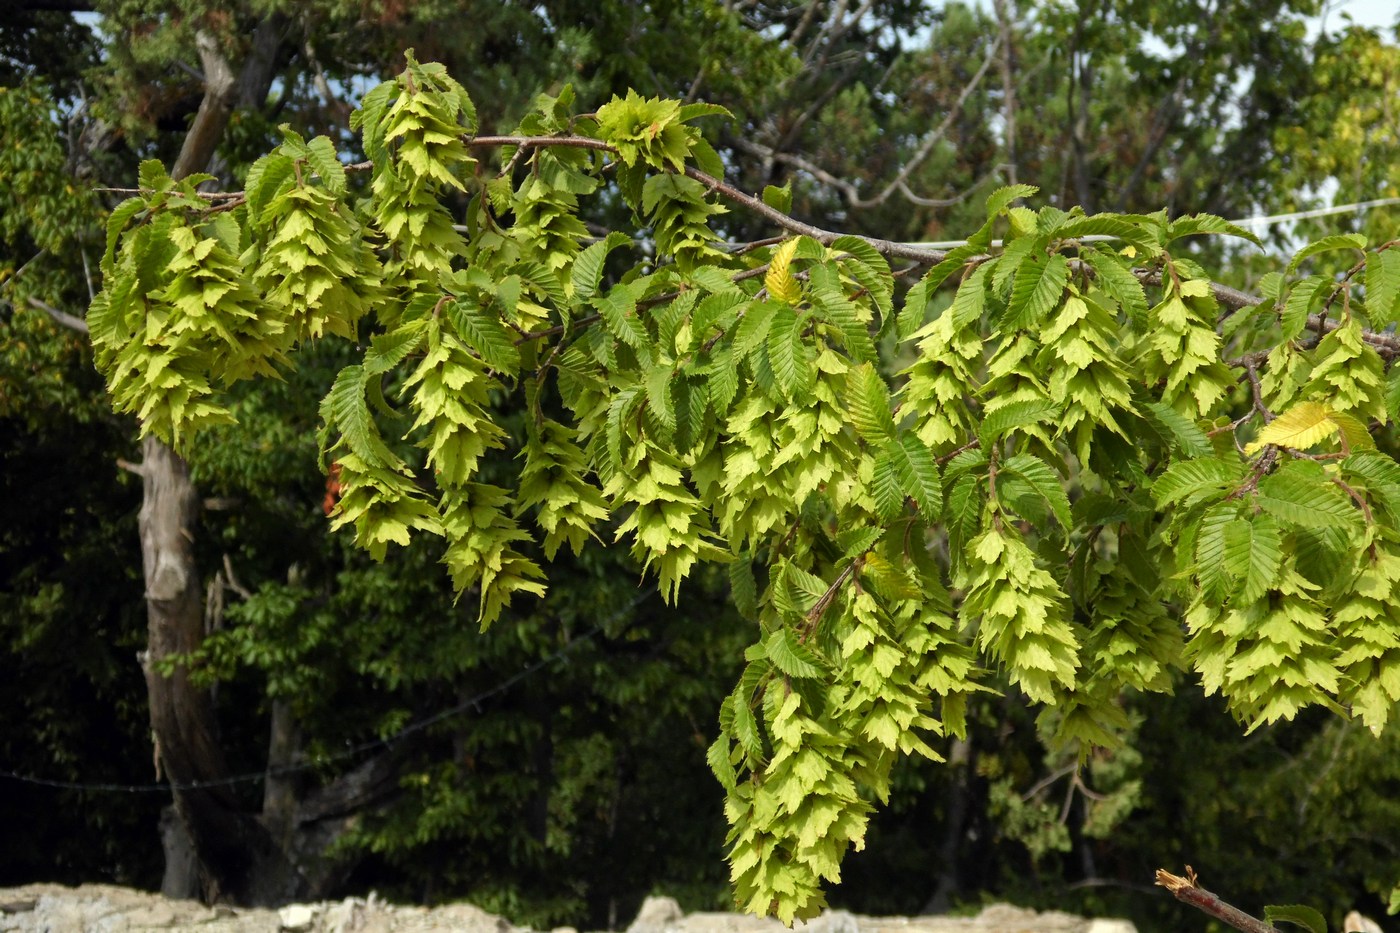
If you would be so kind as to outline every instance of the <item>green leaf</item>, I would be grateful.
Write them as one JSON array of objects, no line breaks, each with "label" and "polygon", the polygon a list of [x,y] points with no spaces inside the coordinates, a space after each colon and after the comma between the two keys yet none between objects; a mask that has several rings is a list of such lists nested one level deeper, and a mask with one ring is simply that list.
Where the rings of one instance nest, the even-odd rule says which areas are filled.
[{"label": "green leaf", "polygon": [[757,584],[750,556],[746,553],[729,563],[728,568],[731,595],[736,609],[745,619],[756,619],[758,615],[758,595]]},{"label": "green leaf", "polygon": [[893,444],[886,446],[876,457],[872,476],[871,493],[875,506],[877,516],[884,522],[892,521],[903,511],[906,494],[902,485],[891,448]]},{"label": "green leaf", "polygon": [[1282,563],[1283,549],[1279,526],[1276,520],[1270,515],[1261,513],[1252,517],[1250,523],[1249,557],[1243,585],[1236,598],[1239,603],[1246,604],[1260,599],[1274,585]]},{"label": "green leaf", "polygon": [[1238,511],[1238,504],[1231,502],[1223,502],[1209,508],[1202,517],[1196,537],[1195,570],[1198,582],[1208,599],[1219,600],[1224,597],[1229,580],[1226,564],[1226,529],[1230,527]]},{"label": "green leaf", "polygon": [[338,375],[322,406],[323,419],[339,431],[353,453],[371,467],[399,469],[403,464],[385,445],[373,420],[366,398],[366,384],[370,376],[360,364],[344,367]]},{"label": "green leaf", "polygon": [[1157,401],[1143,402],[1144,412],[1155,425],[1164,430],[1173,441],[1172,448],[1190,458],[1210,457],[1214,451],[1208,437],[1195,421],[1187,417],[1171,406]]},{"label": "green leaf", "polygon": [[1348,495],[1330,480],[1319,465],[1313,461],[1291,461],[1260,481],[1256,497],[1257,504],[1286,525],[1307,528],[1349,528],[1358,521],[1359,515]]},{"label": "green leaf", "polygon": [[732,697],[734,735],[744,750],[750,757],[761,758],[763,751],[763,744],[757,720],[749,703],[748,697],[741,684]]},{"label": "green leaf", "polygon": [[607,326],[608,331],[616,338],[634,349],[640,348],[647,343],[648,339],[643,327],[635,315],[637,295],[630,287],[624,284],[618,284],[606,293],[595,297],[592,304],[598,310]]},{"label": "green leaf", "polygon": [[1199,234],[1223,234],[1243,238],[1260,247],[1264,245],[1255,233],[1213,214],[1197,214],[1180,218],[1168,225],[1167,236],[1169,242],[1185,236]]},{"label": "green leaf", "polygon": [[726,790],[733,790],[737,785],[737,776],[730,758],[730,752],[731,742],[722,734],[707,750],[706,761],[715,777]]},{"label": "green leaf", "polygon": [[915,433],[909,432],[900,437],[897,442],[892,440],[887,447],[902,489],[906,495],[914,500],[923,518],[927,521],[936,521],[942,508],[941,483],[936,463],[931,452]]},{"label": "green leaf", "polygon": [[493,369],[513,376],[518,371],[521,362],[519,351],[510,334],[497,318],[470,298],[461,297],[448,304],[448,315],[459,337]]},{"label": "green leaf", "polygon": [[872,445],[881,444],[894,435],[895,423],[891,413],[887,386],[872,364],[867,362],[849,371],[846,378],[846,405],[853,426],[861,437]]},{"label": "green leaf", "polygon": [[376,335],[371,338],[371,347],[365,354],[364,369],[368,375],[380,375],[391,370],[421,346],[425,332],[421,321],[414,321],[388,333]]},{"label": "green leaf", "polygon": [[785,214],[791,213],[792,195],[792,186],[791,177],[781,188],[771,185],[765,186],[762,192],[762,199],[765,204]]},{"label": "green leaf", "polygon": [[1367,255],[1365,275],[1367,312],[1374,327],[1382,328],[1400,319],[1400,249],[1392,248]]},{"label": "green leaf", "polygon": [[340,161],[331,140],[325,136],[317,136],[311,140],[307,147],[307,161],[318,176],[328,192],[338,196],[344,193],[346,186],[346,175],[344,166]]},{"label": "green leaf", "polygon": [[1093,269],[1098,287],[1122,307],[1134,329],[1141,331],[1146,329],[1148,321],[1148,304],[1142,283],[1130,270],[1125,262],[1115,255],[1095,250],[1082,253],[1081,258]]},{"label": "green leaf", "polygon": [[676,410],[672,392],[672,386],[675,375],[672,362],[664,361],[652,367],[646,374],[645,385],[648,407],[657,420],[664,428],[668,436],[676,431],[677,423]]},{"label": "green leaf", "polygon": [[1239,465],[1214,458],[1200,458],[1172,463],[1164,473],[1154,481],[1152,488],[1153,497],[1159,509],[1165,509],[1170,506],[1189,507],[1207,499],[1219,496],[1237,485],[1241,478]]},{"label": "green leaf", "polygon": [[798,678],[819,678],[825,676],[826,670],[820,658],[809,648],[800,642],[789,627],[783,626],[772,632],[764,642],[764,653],[777,669],[788,676]]},{"label": "green leaf", "polygon": [[1141,226],[1121,217],[1112,215],[1100,215],[1093,217],[1088,217],[1069,222],[1055,230],[1054,234],[1057,238],[1066,240],[1091,236],[1108,236],[1133,245],[1149,255],[1155,255],[1162,251],[1154,234]]},{"label": "green leaf", "polygon": [[1024,329],[1039,324],[1061,301],[1068,278],[1068,264],[1063,255],[1056,254],[1047,258],[1038,253],[1033,253],[1022,262],[1015,275],[1010,302],[1001,323],[1002,328],[1008,330]]},{"label": "green leaf", "polygon": [[1355,233],[1327,236],[1308,244],[1296,253],[1286,268],[1284,276],[1292,275],[1308,259],[1324,252],[1348,249],[1364,250],[1367,244],[1367,239],[1364,234]]},{"label": "green leaf", "polygon": [[768,340],[769,358],[779,386],[787,397],[796,403],[804,400],[811,390],[815,374],[806,354],[806,349],[802,334],[806,321],[796,316],[790,308],[782,308],[774,316]]},{"label": "green leaf", "polygon": [[1023,184],[1001,187],[993,192],[986,201],[986,209],[988,217],[994,217],[1000,214],[1016,199],[1030,197],[1038,192],[1039,187]]},{"label": "green leaf", "polygon": [[981,320],[986,304],[986,295],[987,279],[993,268],[990,264],[982,264],[961,283],[950,307],[945,313],[950,314],[953,328],[959,330]]},{"label": "green leaf", "polygon": [[1304,905],[1271,905],[1264,908],[1265,921],[1271,924],[1279,922],[1288,922],[1303,927],[1313,933],[1328,933],[1328,927],[1325,919],[1321,913],[1315,909]]},{"label": "green leaf", "polygon": [[604,264],[609,253],[622,246],[631,245],[632,240],[623,234],[614,231],[609,233],[604,239],[587,247],[575,257],[571,272],[570,279],[576,301],[585,302],[593,298],[597,293],[601,280]]},{"label": "green leaf", "polygon": [[1073,522],[1070,503],[1061,477],[1054,469],[1036,456],[1028,454],[1019,454],[1005,460],[1001,470],[1021,477],[1043,498],[1066,534],[1073,528]]},{"label": "green leaf", "polygon": [[1298,281],[1289,291],[1281,316],[1282,336],[1283,340],[1292,340],[1298,337],[1306,327],[1308,318],[1313,306],[1321,296],[1325,287],[1331,283],[1330,278],[1320,275],[1313,275]]},{"label": "green leaf", "polygon": [[1019,427],[1053,420],[1059,417],[1059,406],[1047,400],[1025,400],[1008,405],[998,409],[985,417],[978,429],[978,435],[983,448],[990,448],[997,440]]}]

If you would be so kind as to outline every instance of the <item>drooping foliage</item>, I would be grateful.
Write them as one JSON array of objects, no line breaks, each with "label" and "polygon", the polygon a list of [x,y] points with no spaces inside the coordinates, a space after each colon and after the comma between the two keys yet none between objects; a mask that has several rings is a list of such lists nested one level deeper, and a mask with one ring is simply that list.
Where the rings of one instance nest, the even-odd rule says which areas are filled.
[{"label": "drooping foliage", "polygon": [[[1189,667],[1251,730],[1319,705],[1352,712],[1379,733],[1400,694],[1400,649],[1390,615],[1400,553],[1400,468],[1372,439],[1400,410],[1391,338],[1376,332],[1400,316],[1400,275],[1389,244],[1336,236],[1305,247],[1253,297],[1217,286],[1191,256],[1190,236],[1249,234],[1213,216],[1105,215],[1015,205],[1032,187],[998,189],[968,245],[945,253],[833,233],[792,220],[778,190],[762,201],[731,188],[695,121],[723,115],[716,107],[630,95],[578,114],[570,91],[542,99],[514,137],[479,136],[472,102],[444,68],[410,60],[403,74],[368,93],[355,119],[371,162],[346,168],[328,141],[295,136],[252,166],[242,195],[211,197],[145,163],[140,194],[114,210],[90,327],[116,405],[177,446],[229,416],[224,386],[277,372],[300,341],[334,335],[364,348],[334,379],[322,405],[324,456],[341,489],[333,520],[375,557],[419,537],[437,538],[457,592],[475,601],[482,626],[547,586],[544,561],[595,536],[622,541],[672,602],[700,563],[727,563],[735,604],[757,627],[707,759],[726,791],[731,875],[741,906],[789,920],[815,913],[905,754],[936,758],[941,737],[964,734],[967,701],[984,690],[1016,690],[1041,709],[1057,741],[1082,751],[1117,740],[1123,691],[1168,689],[1172,671]],[[585,198],[620,198],[636,230],[592,236],[577,217]],[[742,210],[778,227],[782,238],[737,246],[723,241],[723,217]],[[517,434],[492,421],[490,399],[518,393],[527,411]],[[516,452],[519,475],[485,481],[478,464],[490,448]],[[447,203],[470,198],[459,228]]]}]

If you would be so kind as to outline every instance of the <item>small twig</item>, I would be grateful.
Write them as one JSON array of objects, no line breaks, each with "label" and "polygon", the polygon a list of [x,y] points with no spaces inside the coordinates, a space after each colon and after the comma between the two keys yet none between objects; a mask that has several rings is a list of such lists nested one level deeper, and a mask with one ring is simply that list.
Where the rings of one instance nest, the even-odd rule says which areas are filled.
[{"label": "small twig", "polygon": [[1244,933],[1278,933],[1277,928],[1226,903],[1213,893],[1197,885],[1197,875],[1188,864],[1185,878],[1174,875],[1162,869],[1157,870],[1154,883],[1165,888],[1176,898]]}]

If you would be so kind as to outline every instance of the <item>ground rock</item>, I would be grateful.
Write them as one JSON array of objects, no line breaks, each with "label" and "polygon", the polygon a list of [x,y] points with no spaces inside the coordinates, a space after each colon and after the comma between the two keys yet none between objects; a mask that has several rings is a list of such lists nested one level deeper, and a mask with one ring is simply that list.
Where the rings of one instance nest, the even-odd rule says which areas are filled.
[{"label": "ground rock", "polygon": [[[192,901],[169,900],[153,893],[102,885],[88,885],[72,888],[51,884],[39,884],[0,890],[0,933],[159,933],[163,931],[196,931],[200,933],[532,933],[474,906],[462,903],[433,908],[390,905],[376,898],[348,898],[338,902],[286,906],[279,911],[206,906]],[[1089,919],[1057,912],[1040,913],[1007,905],[991,905],[974,917],[864,917],[844,911],[830,911],[794,927],[794,933],[1136,933],[1132,924],[1121,920]],[[646,900],[627,933],[788,933],[778,921],[728,913],[684,913],[673,898],[653,897]],[[578,933],[572,928],[560,928],[552,933]]]}]

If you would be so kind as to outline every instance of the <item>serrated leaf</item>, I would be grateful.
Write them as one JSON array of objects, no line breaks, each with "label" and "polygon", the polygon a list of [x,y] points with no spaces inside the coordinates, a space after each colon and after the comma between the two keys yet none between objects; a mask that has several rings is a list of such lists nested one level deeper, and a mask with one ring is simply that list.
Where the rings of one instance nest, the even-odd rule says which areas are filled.
[{"label": "serrated leaf", "polygon": [[1328,479],[1322,468],[1312,461],[1292,461],[1260,481],[1255,500],[1260,507],[1288,525],[1307,528],[1348,528],[1357,522],[1359,515],[1346,493]]},{"label": "serrated leaf", "polygon": [[1070,503],[1061,477],[1054,469],[1036,456],[1028,454],[1019,454],[1005,460],[1001,469],[1023,478],[1047,504],[1066,534],[1073,528],[1073,522]]},{"label": "serrated leaf", "polygon": [[891,412],[888,390],[883,378],[875,370],[872,364],[867,362],[849,371],[846,378],[846,405],[853,426],[861,437],[874,446],[880,444],[894,435],[895,425]]},{"label": "serrated leaf", "polygon": [[757,720],[750,705],[748,696],[741,683],[733,695],[733,728],[735,737],[745,752],[751,757],[758,758],[762,756],[763,744]]},{"label": "serrated leaf", "polygon": [[1324,252],[1349,249],[1364,250],[1367,244],[1367,239],[1364,234],[1352,233],[1327,236],[1306,245],[1296,253],[1286,268],[1284,276],[1292,275],[1307,259]]},{"label": "serrated leaf", "polygon": [[675,375],[672,362],[661,362],[648,370],[645,381],[648,408],[669,434],[676,430],[677,418],[672,392],[672,386]]},{"label": "serrated leaf", "polygon": [[891,450],[888,446],[876,456],[871,483],[871,494],[874,501],[877,516],[884,522],[893,521],[904,509],[905,494]]},{"label": "serrated leaf", "polygon": [[422,342],[425,333],[421,321],[415,321],[388,333],[376,335],[371,338],[371,347],[365,354],[364,369],[368,375],[379,375],[389,371],[418,349]]},{"label": "serrated leaf", "polygon": [[949,534],[949,550],[952,555],[963,555],[965,543],[980,531],[980,521],[983,510],[983,500],[979,478],[969,472],[957,479],[948,495],[948,500],[945,512]]},{"label": "serrated leaf", "polygon": [[750,305],[733,330],[732,346],[737,359],[746,357],[756,349],[765,344],[775,315],[781,305],[766,301]]},{"label": "serrated leaf", "polygon": [[811,389],[815,376],[813,368],[807,357],[805,345],[802,334],[805,323],[804,319],[798,318],[790,308],[782,308],[774,316],[768,338],[769,359],[779,386],[787,397],[795,402],[805,399]]},{"label": "serrated leaf", "polygon": [[1283,340],[1293,340],[1302,333],[1306,325],[1312,307],[1324,287],[1330,284],[1330,279],[1317,275],[1305,278],[1296,283],[1289,291],[1281,316],[1282,336]]},{"label": "serrated leaf", "polygon": [[798,303],[801,299],[801,287],[790,271],[790,265],[801,238],[792,238],[778,245],[773,251],[768,270],[765,275],[765,286],[770,297],[790,305]]},{"label": "serrated leaf", "polygon": [[604,294],[598,295],[593,299],[593,305],[599,312],[607,326],[608,331],[616,338],[634,349],[638,349],[647,343],[647,334],[635,315],[637,295],[630,287],[624,284],[618,284]]},{"label": "serrated leaf", "polygon": [[1168,225],[1167,232],[1168,242],[1185,236],[1199,234],[1223,234],[1243,238],[1258,246],[1264,246],[1257,235],[1242,227],[1213,214],[1197,214],[1180,218]]},{"label": "serrated leaf", "polygon": [[883,528],[876,526],[847,529],[837,534],[836,539],[838,545],[844,558],[853,558],[871,549],[879,540],[884,532]]},{"label": "serrated leaf", "polygon": [[585,302],[593,298],[597,293],[601,281],[603,269],[607,257],[613,250],[632,243],[631,239],[623,234],[615,231],[609,233],[602,240],[587,247],[576,256],[570,274],[570,281],[576,301]]},{"label": "serrated leaf", "polygon": [[1215,458],[1201,458],[1172,463],[1164,473],[1153,482],[1152,494],[1159,510],[1174,505],[1188,507],[1206,499],[1220,495],[1240,482],[1240,466]]},{"label": "serrated leaf", "polygon": [[1255,441],[1245,447],[1245,453],[1251,455],[1266,445],[1273,445],[1301,450],[1305,450],[1338,433],[1339,427],[1331,417],[1331,409],[1323,403],[1308,400],[1296,403],[1263,428]]},{"label": "serrated leaf", "polygon": [[1141,226],[1121,217],[1112,215],[1090,216],[1066,223],[1054,230],[1055,237],[1062,239],[1072,239],[1091,236],[1108,236],[1133,245],[1151,257],[1162,251],[1154,234]]},{"label": "serrated leaf", "polygon": [[731,597],[738,612],[746,619],[756,619],[758,614],[758,594],[757,585],[750,556],[746,553],[728,564]]},{"label": "serrated leaf", "polygon": [[954,330],[960,330],[980,320],[986,306],[986,296],[987,280],[994,268],[991,263],[984,263],[975,270],[960,284],[950,307],[945,313],[951,315],[951,322]]},{"label": "serrated leaf", "polygon": [[733,790],[737,784],[737,776],[730,758],[730,740],[722,734],[707,750],[706,761],[718,782],[727,790]]},{"label": "serrated leaf", "polygon": [[764,654],[778,670],[790,677],[807,679],[824,677],[825,669],[819,657],[809,648],[800,642],[789,627],[783,626],[772,632],[764,642]]},{"label": "serrated leaf", "polygon": [[791,177],[782,188],[770,185],[765,186],[762,192],[762,199],[765,204],[785,214],[791,212],[792,194],[792,186]]},{"label": "serrated leaf", "polygon": [[1142,283],[1125,265],[1118,257],[1097,251],[1086,251],[1080,256],[1094,270],[1096,282],[1102,291],[1122,307],[1134,329],[1141,331],[1145,329],[1148,321],[1148,304]]},{"label": "serrated leaf", "polygon": [[361,365],[356,364],[342,368],[322,406],[323,417],[338,430],[353,453],[371,467],[399,469],[403,464],[385,445],[373,420],[366,397],[366,384],[369,376]]},{"label": "serrated leaf", "polygon": [[254,227],[261,226],[263,212],[268,204],[294,175],[295,169],[294,160],[275,151],[259,159],[251,166],[246,177],[244,189],[249,221]]},{"label": "serrated leaf", "polygon": [[325,136],[316,136],[307,145],[306,156],[308,163],[318,176],[328,192],[338,196],[344,193],[346,186],[346,177],[344,165],[340,161],[331,140]]},{"label": "serrated leaf", "polygon": [[1321,913],[1315,909],[1304,905],[1271,905],[1264,908],[1265,919],[1267,923],[1274,924],[1281,921],[1295,924],[1308,930],[1312,933],[1328,933],[1327,922]]},{"label": "serrated leaf", "polygon": [[986,211],[989,218],[997,216],[1013,201],[1019,198],[1031,197],[1038,192],[1039,187],[1023,184],[1005,186],[996,190],[989,195],[986,202]]},{"label": "serrated leaf", "polygon": [[1015,330],[1036,326],[1061,302],[1068,277],[1068,262],[1062,255],[1056,254],[1047,258],[1037,253],[1033,253],[1020,264],[1013,282],[1011,298],[1001,323],[1002,329]]},{"label": "serrated leaf", "polygon": [[1236,600],[1243,605],[1258,600],[1273,586],[1282,563],[1282,541],[1277,521],[1270,515],[1262,513],[1251,517],[1250,524],[1249,558],[1243,585]]},{"label": "serrated leaf", "polygon": [[942,508],[941,483],[936,463],[930,450],[913,432],[905,434],[896,441],[892,440],[887,447],[903,492],[915,501],[923,518],[927,521],[936,521]]},{"label": "serrated leaf", "polygon": [[1375,328],[1382,328],[1400,319],[1400,249],[1392,248],[1367,255],[1365,272],[1366,294],[1366,308],[1372,324]]},{"label": "serrated leaf", "polygon": [[1164,429],[1173,441],[1173,449],[1189,458],[1210,457],[1213,453],[1213,448],[1208,437],[1195,421],[1182,414],[1170,405],[1154,401],[1143,403],[1143,410],[1154,423]]},{"label": "serrated leaf", "polygon": [[1234,520],[1238,507],[1235,503],[1228,502],[1217,504],[1206,511],[1201,519],[1196,536],[1195,569],[1197,580],[1208,599],[1219,600],[1224,596],[1229,580],[1225,562],[1226,540],[1226,529]]},{"label": "serrated leaf", "polygon": [[886,314],[891,309],[894,286],[894,278],[886,259],[867,239],[850,235],[837,237],[827,247],[836,254],[845,254],[841,261],[852,277],[868,291],[877,309]]},{"label": "serrated leaf", "polygon": [[521,366],[520,354],[510,334],[497,318],[469,298],[460,298],[448,304],[448,316],[460,338],[481,357],[484,362],[493,369],[513,376]]},{"label": "serrated leaf", "polygon": [[1059,406],[1047,400],[1024,400],[998,409],[985,417],[978,429],[979,440],[984,448],[990,448],[999,439],[1019,427],[1053,420],[1059,417]]}]

